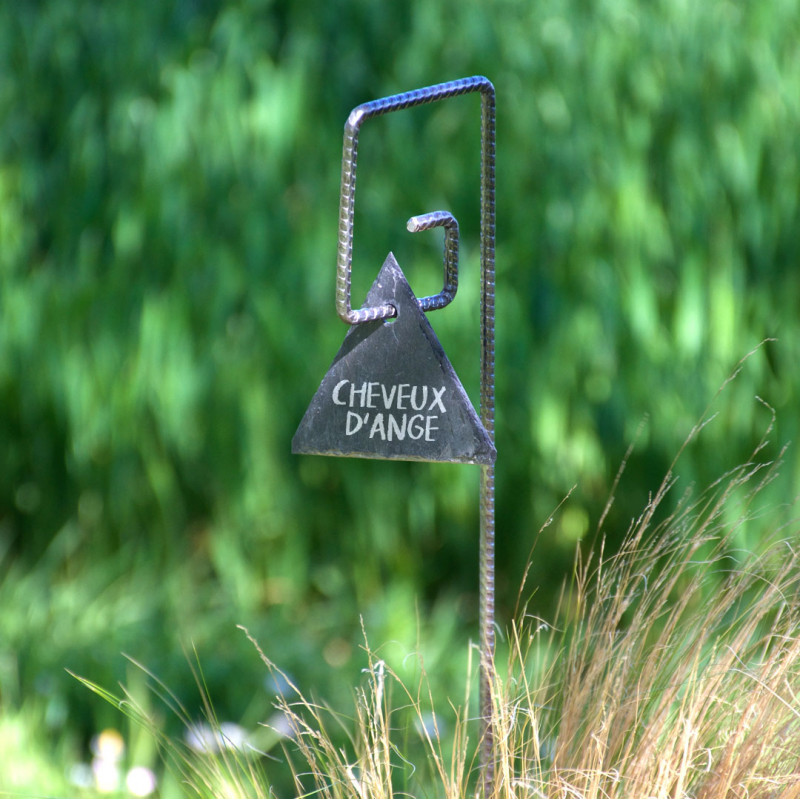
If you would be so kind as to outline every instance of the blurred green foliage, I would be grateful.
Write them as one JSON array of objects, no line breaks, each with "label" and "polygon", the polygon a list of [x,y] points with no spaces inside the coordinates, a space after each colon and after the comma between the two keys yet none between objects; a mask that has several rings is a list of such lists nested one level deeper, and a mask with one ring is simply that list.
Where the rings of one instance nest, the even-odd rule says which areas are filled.
[{"label": "blurred green foliage", "polygon": [[[800,7],[799,2],[515,0],[417,0],[401,5],[348,0],[180,0],[174,3],[98,3],[87,0],[9,0],[0,11],[0,714],[38,703],[50,735],[86,738],[104,722],[63,667],[103,682],[125,676],[125,649],[174,685],[188,680],[182,642],[194,640],[219,711],[256,721],[269,711],[258,660],[232,625],[246,624],[274,660],[331,699],[344,692],[335,671],[358,675],[359,614],[372,640],[412,646],[423,627],[428,671],[446,685],[462,675],[462,643],[475,632],[477,579],[477,468],[290,456],[290,438],[346,331],[334,313],[333,294],[342,127],[350,108],[369,99],[462,76],[485,73],[496,85],[498,110],[497,389],[499,621],[511,612],[524,563],[539,529],[574,485],[565,510],[537,540],[532,580],[546,611],[580,540],[590,540],[628,444],[638,442],[605,529],[613,545],[662,478],[686,434],[740,358],[770,336],[721,399],[721,415],[680,467],[686,480],[706,482],[746,458],[770,420],[759,396],[777,411],[775,441],[798,438],[800,263]],[[361,139],[354,253],[354,301],[358,303],[391,248],[418,294],[433,293],[440,279],[440,239],[405,233],[407,217],[443,206],[456,214],[462,229],[462,279],[458,300],[430,318],[471,396],[478,399],[478,100],[467,97],[370,122]],[[800,477],[800,456],[791,450],[773,498],[785,501]],[[743,547],[757,544],[756,523],[740,532]]]}]

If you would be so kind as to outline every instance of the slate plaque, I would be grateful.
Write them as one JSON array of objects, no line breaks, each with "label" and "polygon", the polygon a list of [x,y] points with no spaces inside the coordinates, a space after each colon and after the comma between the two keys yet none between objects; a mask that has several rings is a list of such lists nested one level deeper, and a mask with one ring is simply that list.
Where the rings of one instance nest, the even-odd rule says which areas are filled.
[{"label": "slate plaque", "polygon": [[422,311],[394,256],[390,252],[366,299],[366,307],[390,303],[398,310],[395,318],[351,325],[340,349],[312,401],[292,441],[292,453],[388,459],[493,464],[496,457],[496,450],[444,352],[426,316]]}]

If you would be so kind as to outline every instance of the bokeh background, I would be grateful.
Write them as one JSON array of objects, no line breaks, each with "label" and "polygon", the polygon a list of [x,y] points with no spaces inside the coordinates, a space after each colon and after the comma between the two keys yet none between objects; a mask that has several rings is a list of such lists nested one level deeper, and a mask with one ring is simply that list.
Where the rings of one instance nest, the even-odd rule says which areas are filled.
[{"label": "bokeh background", "polygon": [[[333,309],[342,125],[352,107],[369,99],[478,73],[491,78],[497,90],[497,486],[498,620],[502,630],[513,611],[531,549],[531,608],[546,617],[579,547],[590,547],[626,449],[636,443],[602,529],[612,549],[660,482],[682,443],[739,360],[765,340],[716,402],[717,417],[679,461],[681,481],[702,486],[747,459],[775,415],[768,454],[797,439],[800,413],[800,3],[666,0],[410,0],[401,4],[360,0],[186,0],[159,3],[7,0],[0,5],[0,794],[77,792],[92,737],[108,726],[123,730],[131,763],[158,765],[153,746],[68,674],[66,668],[107,686],[141,684],[125,653],[158,674],[192,712],[200,707],[190,665],[196,653],[219,717],[251,730],[270,717],[275,687],[237,623],[307,692],[345,709],[363,666],[361,618],[372,645],[402,666],[408,653],[422,653],[436,692],[460,698],[470,640],[477,637],[478,467],[291,456],[290,439],[346,331]],[[441,233],[408,235],[404,221],[411,215],[446,207],[461,224],[461,284],[456,302],[430,319],[476,405],[479,363],[479,99],[469,96],[371,121],[361,135],[354,252],[354,303],[358,305],[390,249],[419,295],[437,292],[441,281]],[[800,454],[791,446],[769,497],[777,508],[796,496]],[[767,517],[740,527],[740,546],[756,548]],[[179,722],[165,713],[163,727],[180,738]]]}]

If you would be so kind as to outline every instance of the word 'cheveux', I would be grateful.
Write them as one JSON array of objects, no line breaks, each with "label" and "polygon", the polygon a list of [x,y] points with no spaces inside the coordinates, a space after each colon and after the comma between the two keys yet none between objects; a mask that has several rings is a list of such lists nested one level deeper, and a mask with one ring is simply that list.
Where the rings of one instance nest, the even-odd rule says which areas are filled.
[{"label": "word 'cheveux'", "polygon": [[440,413],[447,413],[443,398],[446,388],[402,383],[388,386],[380,382],[364,381],[359,385],[343,378],[332,389],[332,400],[335,405],[348,407],[345,429],[346,435],[351,436],[362,430],[367,431],[370,439],[378,437],[383,441],[402,441],[407,437],[412,440],[435,441],[435,432],[439,430],[436,424]]}]

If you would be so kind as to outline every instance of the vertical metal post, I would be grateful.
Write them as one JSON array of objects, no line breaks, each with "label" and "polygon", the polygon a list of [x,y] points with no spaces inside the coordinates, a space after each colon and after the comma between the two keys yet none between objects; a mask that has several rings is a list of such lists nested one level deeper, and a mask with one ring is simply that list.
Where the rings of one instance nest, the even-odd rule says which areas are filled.
[{"label": "vertical metal post", "polygon": [[[495,122],[495,91],[491,82],[483,76],[473,76],[367,102],[353,109],[345,125],[341,183],[336,292],[337,313],[345,323],[355,324],[394,316],[394,309],[388,305],[371,308],[353,309],[351,305],[351,283],[353,226],[359,129],[367,119],[394,111],[474,92],[481,93],[481,232],[481,363],[480,418],[492,441],[495,433]],[[492,723],[492,692],[495,646],[494,569],[495,519],[495,474],[493,465],[481,467],[480,504],[480,712],[482,723],[482,793],[490,795],[494,782],[495,768],[494,735]]]},{"label": "vertical metal post", "polygon": [[[481,420],[493,443],[495,439],[495,95],[494,88],[487,80],[488,86],[482,91],[481,124],[481,342],[482,347],[480,412]],[[495,465],[481,466],[480,511],[480,649],[481,655],[480,706],[483,729],[482,759],[483,775],[483,794],[489,796],[494,782],[495,763],[494,732],[492,722],[492,692],[495,646]]]}]

